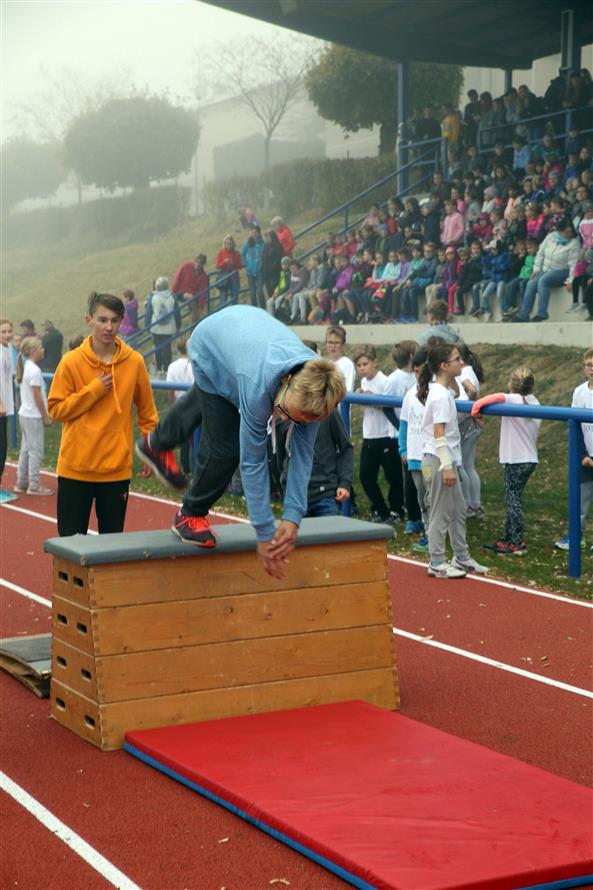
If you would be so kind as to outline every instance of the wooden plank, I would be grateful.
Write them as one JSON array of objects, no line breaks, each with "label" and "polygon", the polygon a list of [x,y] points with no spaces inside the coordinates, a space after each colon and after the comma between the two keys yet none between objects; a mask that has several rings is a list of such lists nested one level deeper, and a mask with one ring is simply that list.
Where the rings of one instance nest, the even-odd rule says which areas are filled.
[{"label": "wooden plank", "polygon": [[[346,629],[232,642],[99,657],[95,659],[97,702],[102,703],[137,698],[144,698],[231,686],[241,686],[279,680],[318,676],[394,666],[394,651],[392,627],[384,625],[364,628]],[[83,662],[74,660],[75,669],[70,686],[83,692],[81,670]]]},{"label": "wooden plank", "polygon": [[337,545],[322,545],[296,549],[291,556],[286,578],[280,581],[267,575],[253,552],[215,553],[199,559],[183,558],[99,565],[88,568],[88,602],[93,609],[156,602],[163,602],[261,592],[385,580],[387,576],[386,545],[384,541],[362,541]]},{"label": "wooden plank", "polygon": [[[387,581],[247,594],[225,597],[119,607],[89,611],[56,597],[54,601],[54,632],[59,638],[95,655],[108,655],[255,638],[391,623],[391,596]],[[91,614],[93,631],[85,636],[75,629],[78,625],[91,627]]]},{"label": "wooden plank", "polygon": [[52,605],[52,630],[53,638],[68,643],[78,649],[91,654],[95,653],[94,634],[94,614],[91,610],[60,596],[54,594]]},{"label": "wooden plank", "polygon": [[97,670],[97,663],[91,654],[82,651],[61,640],[54,637],[52,643],[52,678],[79,692],[91,700],[98,700]]},{"label": "wooden plank", "polygon": [[[395,670],[391,667],[319,677],[285,680],[245,686],[196,692],[165,697],[131,700],[99,706],[59,683],[52,681],[52,715],[61,723],[105,750],[121,749],[126,731],[205,720],[357,699],[391,710],[400,707]],[[86,719],[94,720],[100,727],[100,734],[87,724]],[[53,697],[58,697],[64,704],[64,709],[56,708]]]},{"label": "wooden plank", "polygon": [[59,557],[54,557],[53,566],[53,591],[57,595],[76,602],[84,606],[90,603],[90,589],[89,569],[69,562]]}]

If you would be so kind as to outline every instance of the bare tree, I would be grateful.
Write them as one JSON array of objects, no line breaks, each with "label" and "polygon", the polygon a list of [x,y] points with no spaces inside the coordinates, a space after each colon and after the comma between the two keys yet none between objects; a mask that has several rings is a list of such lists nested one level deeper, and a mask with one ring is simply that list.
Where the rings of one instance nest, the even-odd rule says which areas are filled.
[{"label": "bare tree", "polygon": [[[213,89],[207,78],[200,83],[200,95],[203,101],[205,95],[234,96],[249,109],[261,124],[264,138],[264,165],[266,180],[270,167],[270,146],[273,136],[284,117],[297,99],[304,80],[304,75],[311,62],[313,49],[320,42],[294,36],[290,38],[256,39],[218,45],[209,55],[208,69],[222,72],[224,80]],[[268,198],[266,191],[266,206]]]}]

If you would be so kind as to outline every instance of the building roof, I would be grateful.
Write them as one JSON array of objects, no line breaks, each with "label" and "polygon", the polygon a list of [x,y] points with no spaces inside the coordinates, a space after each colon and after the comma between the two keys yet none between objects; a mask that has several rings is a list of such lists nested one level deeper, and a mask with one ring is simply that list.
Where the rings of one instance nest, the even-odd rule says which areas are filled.
[{"label": "building roof", "polygon": [[561,12],[571,8],[579,11],[582,46],[593,41],[593,7],[590,0],[463,0],[205,0],[211,4],[328,41],[371,53],[400,62],[427,62],[507,69],[529,69],[533,60],[560,52]]}]

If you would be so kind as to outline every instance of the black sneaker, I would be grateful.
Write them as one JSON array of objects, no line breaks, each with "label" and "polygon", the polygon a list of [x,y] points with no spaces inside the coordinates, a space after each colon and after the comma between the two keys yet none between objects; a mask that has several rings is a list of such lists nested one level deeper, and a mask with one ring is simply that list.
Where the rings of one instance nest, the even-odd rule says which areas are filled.
[{"label": "black sneaker", "polygon": [[145,436],[142,440],[138,440],[135,445],[135,451],[137,455],[143,462],[147,464],[161,483],[166,486],[178,490],[183,490],[187,485],[185,476],[177,464],[173,450],[163,451],[158,451],[151,446],[149,436]]},{"label": "black sneaker", "polygon": [[172,530],[181,540],[201,547],[212,548],[216,546],[216,536],[207,518],[203,516],[194,516],[186,515],[179,511],[175,514]]}]

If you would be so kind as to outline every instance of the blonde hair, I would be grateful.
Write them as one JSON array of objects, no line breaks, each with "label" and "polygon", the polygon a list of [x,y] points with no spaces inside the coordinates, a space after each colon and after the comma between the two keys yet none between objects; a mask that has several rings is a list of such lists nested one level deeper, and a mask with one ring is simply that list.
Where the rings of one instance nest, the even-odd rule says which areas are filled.
[{"label": "blonde hair", "polygon": [[591,348],[586,350],[583,357],[583,361],[593,358],[593,348]]},{"label": "blonde hair", "polygon": [[22,383],[24,369],[25,359],[29,358],[35,351],[37,349],[42,346],[42,342],[40,338],[36,336],[29,336],[23,338],[17,360],[15,379],[18,384]]},{"label": "blonde hair", "polygon": [[352,360],[354,363],[356,365],[360,358],[366,358],[372,361],[377,361],[377,354],[375,349],[372,345],[368,344],[364,344],[357,347],[353,353]]},{"label": "blonde hair", "polygon": [[300,410],[320,419],[329,416],[346,394],[345,380],[342,374],[331,361],[324,359],[315,359],[307,362],[290,380],[290,390],[298,397]]},{"label": "blonde hair", "polygon": [[535,380],[533,372],[527,366],[520,366],[511,373],[509,384],[509,388],[510,392],[524,396],[531,394],[534,390]]}]

